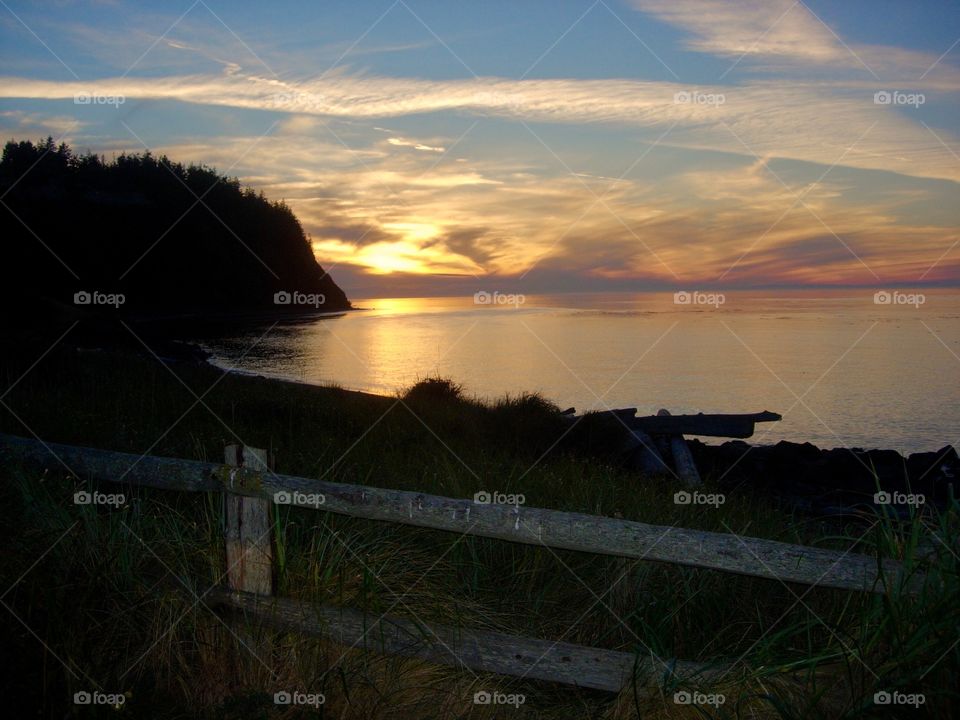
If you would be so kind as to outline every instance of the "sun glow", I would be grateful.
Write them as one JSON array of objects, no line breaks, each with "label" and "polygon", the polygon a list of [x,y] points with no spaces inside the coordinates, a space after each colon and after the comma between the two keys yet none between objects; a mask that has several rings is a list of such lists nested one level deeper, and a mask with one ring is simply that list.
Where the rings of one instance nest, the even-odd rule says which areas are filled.
[{"label": "sun glow", "polygon": [[383,229],[394,234],[402,236],[405,239],[413,242],[429,240],[437,236],[440,232],[440,228],[431,223],[411,222],[394,222],[382,224]]},{"label": "sun glow", "polygon": [[430,268],[426,266],[422,260],[422,256],[417,245],[404,241],[377,243],[360,249],[353,258],[353,262],[368,267],[373,274],[387,274],[400,271],[404,272],[425,273],[430,272]]},{"label": "sun glow", "polygon": [[[351,244],[336,239],[313,241],[312,245],[314,253],[320,262],[348,263],[361,266],[374,274],[389,274],[394,272],[429,273],[435,271],[434,264],[447,259],[445,255],[432,248],[424,248],[411,238],[410,240],[384,241],[373,243],[358,248]],[[426,230],[421,229],[414,231],[422,238],[426,237]]]},{"label": "sun glow", "polygon": [[445,229],[431,222],[385,222],[379,227],[395,236],[397,240],[383,240],[358,247],[338,239],[332,238],[312,241],[314,253],[320,263],[347,263],[365,268],[370,274],[383,275],[398,272],[420,274],[442,273],[473,274],[481,269],[465,257],[448,251],[442,242],[436,242],[444,235]]}]

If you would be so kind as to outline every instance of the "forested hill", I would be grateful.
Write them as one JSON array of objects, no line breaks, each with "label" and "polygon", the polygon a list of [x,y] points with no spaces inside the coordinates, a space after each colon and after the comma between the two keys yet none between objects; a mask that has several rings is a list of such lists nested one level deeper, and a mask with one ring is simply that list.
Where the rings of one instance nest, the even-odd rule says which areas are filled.
[{"label": "forested hill", "polygon": [[94,154],[79,155],[49,138],[38,143],[8,141],[0,165],[0,194],[2,198],[0,233],[5,270],[4,292],[17,307],[6,310],[28,314],[32,308],[73,306],[84,312],[113,312],[137,318],[190,316],[233,317],[345,310],[351,306],[344,293],[316,261],[300,223],[286,203],[271,200],[208,167],[183,164],[149,154],[124,154],[109,162]]}]

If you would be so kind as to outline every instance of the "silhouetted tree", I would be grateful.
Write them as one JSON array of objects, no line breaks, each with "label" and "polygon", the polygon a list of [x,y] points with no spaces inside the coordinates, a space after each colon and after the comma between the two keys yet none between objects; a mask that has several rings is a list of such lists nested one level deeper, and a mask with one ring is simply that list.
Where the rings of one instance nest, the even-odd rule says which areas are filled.
[{"label": "silhouetted tree", "polygon": [[127,299],[124,312],[149,316],[161,314],[240,314],[277,309],[294,312],[315,307],[274,305],[274,294],[283,291],[325,295],[324,311],[349,308],[347,297],[317,263],[299,221],[284,202],[275,202],[204,165],[186,165],[152,153],[120,154],[111,163],[92,153],[80,155],[49,137],[39,142],[9,141],[0,160],[0,215],[0,242],[7,274],[3,290],[23,310],[41,298],[70,304],[77,290],[123,293]]}]

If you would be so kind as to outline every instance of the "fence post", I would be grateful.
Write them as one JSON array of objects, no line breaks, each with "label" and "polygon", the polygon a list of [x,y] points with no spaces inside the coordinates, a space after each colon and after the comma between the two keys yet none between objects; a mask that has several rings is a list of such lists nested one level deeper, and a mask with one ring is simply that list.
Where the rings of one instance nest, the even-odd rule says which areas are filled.
[{"label": "fence post", "polygon": [[[225,531],[227,574],[228,585],[231,589],[264,595],[272,595],[272,572],[273,558],[270,510],[271,502],[267,499],[248,497],[224,492],[226,526]],[[273,469],[272,458],[267,450],[232,444],[225,447],[225,463],[232,466],[264,471]]]}]

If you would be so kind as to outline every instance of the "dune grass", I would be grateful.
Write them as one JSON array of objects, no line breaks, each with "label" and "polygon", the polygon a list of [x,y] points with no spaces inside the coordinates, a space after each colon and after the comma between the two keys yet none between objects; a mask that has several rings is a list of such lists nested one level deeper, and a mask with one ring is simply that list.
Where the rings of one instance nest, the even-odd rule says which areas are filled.
[{"label": "dune grass", "polygon": [[[795,542],[895,557],[929,575],[918,596],[842,592],[663,564],[596,556],[274,506],[277,594],[322,603],[370,609],[379,613],[708,663],[726,670],[712,686],[662,687],[648,694],[626,690],[619,696],[430,665],[419,661],[365,655],[322,640],[263,631],[205,607],[203,593],[222,578],[222,503],[216,494],[180,494],[103,484],[100,491],[127,495],[119,509],[73,504],[73,492],[86,487],[54,460],[44,475],[4,466],[0,497],[5,512],[2,572],[7,695],[47,716],[114,714],[116,710],[73,705],[75,691],[126,693],[120,712],[134,717],[529,718],[723,717],[951,717],[960,709],[955,683],[960,663],[960,596],[957,579],[957,505],[916,515],[908,523],[880,515],[841,527],[778,510],[770,499],[740,489],[718,508],[673,504],[678,485],[671,477],[641,477],[622,468],[608,428],[588,424],[566,436],[556,408],[535,394],[479,404],[448,379],[429,378],[393,399],[232,375],[205,366],[163,365],[151,358],[60,350],[51,352],[4,397],[0,431],[56,442],[220,462],[226,442],[272,448],[281,473],[467,498],[481,490],[523,494],[530,505]],[[274,704],[274,693],[281,690],[323,693],[326,702],[315,709]],[[521,693],[526,701],[517,708],[473,704],[477,690]],[[879,692],[924,693],[921,707],[876,705],[873,696]],[[39,353],[4,360],[4,388],[16,382]],[[674,703],[674,692],[722,693],[723,705],[686,705]]]}]

